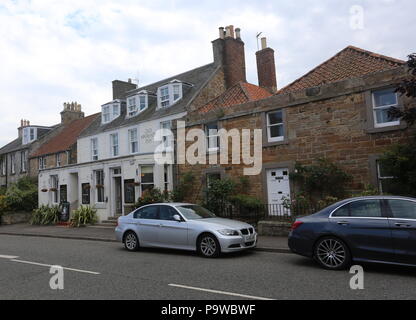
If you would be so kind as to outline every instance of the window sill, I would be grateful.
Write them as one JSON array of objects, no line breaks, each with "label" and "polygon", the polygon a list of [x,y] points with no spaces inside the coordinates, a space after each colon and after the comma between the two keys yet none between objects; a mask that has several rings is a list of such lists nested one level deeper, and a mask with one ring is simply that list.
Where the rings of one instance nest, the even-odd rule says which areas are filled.
[{"label": "window sill", "polygon": [[263,147],[264,148],[283,145],[288,145],[289,143],[290,142],[286,139],[285,139],[281,141],[269,142],[264,142]]},{"label": "window sill", "polygon": [[373,127],[375,126],[365,129],[366,132],[371,134],[376,133],[388,132],[393,131],[402,130],[407,128],[407,124],[405,122],[398,125],[387,126],[381,127]]}]

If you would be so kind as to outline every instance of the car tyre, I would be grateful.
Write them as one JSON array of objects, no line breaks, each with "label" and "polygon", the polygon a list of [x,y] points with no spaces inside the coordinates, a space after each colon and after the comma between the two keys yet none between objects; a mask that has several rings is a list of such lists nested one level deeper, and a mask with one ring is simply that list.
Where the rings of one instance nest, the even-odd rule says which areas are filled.
[{"label": "car tyre", "polygon": [[220,249],[220,245],[216,237],[211,234],[204,234],[199,237],[197,245],[197,249],[198,253],[204,257],[209,258],[215,258],[219,256],[221,251]]},{"label": "car tyre", "polygon": [[129,231],[125,234],[124,239],[124,244],[125,248],[129,251],[138,251],[140,247],[140,245],[138,237],[135,232]]},{"label": "car tyre", "polygon": [[348,268],[351,264],[351,255],[348,247],[343,241],[338,238],[334,237],[324,237],[317,242],[315,246],[314,253],[314,257],[321,267],[328,270],[344,270]]}]

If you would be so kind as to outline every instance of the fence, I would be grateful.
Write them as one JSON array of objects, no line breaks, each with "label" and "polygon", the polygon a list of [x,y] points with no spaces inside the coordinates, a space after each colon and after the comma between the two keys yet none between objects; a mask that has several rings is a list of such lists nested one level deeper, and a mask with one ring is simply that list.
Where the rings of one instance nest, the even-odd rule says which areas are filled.
[{"label": "fence", "polygon": [[280,204],[265,204],[255,209],[249,209],[239,206],[235,206],[231,204],[226,204],[212,210],[220,217],[245,221],[245,222],[257,224],[258,221],[263,220],[274,220],[291,222],[296,220],[297,216],[298,217],[312,214],[322,209],[314,206],[307,206],[291,205],[290,207]]}]

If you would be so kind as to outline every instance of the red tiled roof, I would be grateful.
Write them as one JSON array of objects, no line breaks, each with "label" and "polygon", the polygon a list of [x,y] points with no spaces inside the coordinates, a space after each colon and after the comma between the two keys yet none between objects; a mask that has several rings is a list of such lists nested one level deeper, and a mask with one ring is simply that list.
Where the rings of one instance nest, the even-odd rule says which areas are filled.
[{"label": "red tiled roof", "polygon": [[404,61],[381,55],[352,46],[348,46],[333,57],[323,63],[312,70],[308,73],[277,92],[277,94],[286,93],[308,88],[323,85],[321,84],[331,83],[380,71],[395,68],[405,64]]},{"label": "red tiled roof", "polygon": [[272,96],[270,92],[265,89],[255,85],[248,83],[244,82],[240,82],[230,88],[222,94],[209,102],[203,106],[198,110],[201,113],[205,113],[213,110],[219,108],[223,108],[252,101],[258,100]]},{"label": "red tiled roof", "polygon": [[37,157],[45,155],[52,154],[69,150],[71,146],[75,144],[80,133],[92,123],[99,115],[99,113],[97,113],[81,119],[73,121],[66,126],[61,132],[52,138],[38,149],[34,153],[29,156],[33,157]]}]

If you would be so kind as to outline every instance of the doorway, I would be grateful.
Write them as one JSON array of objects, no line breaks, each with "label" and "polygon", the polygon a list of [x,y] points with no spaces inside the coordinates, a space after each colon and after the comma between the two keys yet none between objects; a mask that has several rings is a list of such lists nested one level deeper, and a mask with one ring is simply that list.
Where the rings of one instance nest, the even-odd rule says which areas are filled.
[{"label": "doorway", "polygon": [[290,215],[290,209],[284,207],[284,203],[285,199],[290,200],[290,191],[289,170],[286,168],[277,168],[273,169],[267,170],[267,181],[268,197],[269,215],[275,216]]},{"label": "doorway", "polygon": [[122,178],[120,177],[114,177],[114,201],[115,207],[114,205],[115,212],[114,216],[118,216],[122,215],[122,205],[123,201],[122,196]]}]

